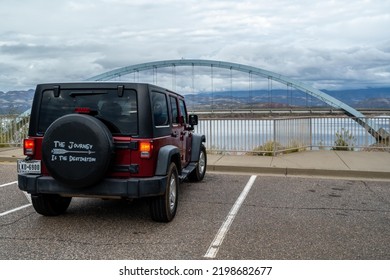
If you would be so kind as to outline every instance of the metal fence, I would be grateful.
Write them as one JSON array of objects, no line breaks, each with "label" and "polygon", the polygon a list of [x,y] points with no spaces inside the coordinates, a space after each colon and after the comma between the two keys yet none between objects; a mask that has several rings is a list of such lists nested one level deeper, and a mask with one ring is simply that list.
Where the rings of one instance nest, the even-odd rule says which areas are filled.
[{"label": "metal fence", "polygon": [[[285,153],[299,151],[309,149],[329,149],[354,151],[365,150],[381,150],[390,151],[390,147],[389,138],[376,138],[373,136],[353,118],[341,117],[307,117],[303,118],[267,119],[200,119],[199,124],[196,128],[196,133],[201,133],[206,135],[206,146],[211,152],[237,154],[248,153],[262,155],[274,155],[280,153]],[[368,118],[364,121],[369,121],[376,124],[388,132],[390,132],[390,118],[385,117],[381,118]]]},{"label": "metal fence", "polygon": [[[357,151],[362,150],[381,150],[390,151],[389,137],[380,139],[373,136],[353,118],[341,117],[304,117],[302,118],[264,119],[200,119],[194,131],[206,135],[206,146],[209,151],[219,153],[270,155],[299,151],[309,149],[331,149]],[[0,146],[21,146],[23,139],[27,137],[29,116],[0,115]],[[378,117],[365,119],[390,133],[390,117]]]},{"label": "metal fence", "polygon": [[22,146],[23,139],[27,137],[28,131],[29,116],[9,115],[0,115],[0,147],[17,146]]}]

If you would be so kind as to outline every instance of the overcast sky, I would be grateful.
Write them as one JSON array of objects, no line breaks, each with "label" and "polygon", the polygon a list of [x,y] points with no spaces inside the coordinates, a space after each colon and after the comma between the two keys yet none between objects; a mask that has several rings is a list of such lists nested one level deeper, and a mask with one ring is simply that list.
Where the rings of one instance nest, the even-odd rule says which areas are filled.
[{"label": "overcast sky", "polygon": [[390,0],[325,1],[299,0],[250,1],[178,0],[90,0],[0,0],[0,91],[29,89],[41,82],[81,80],[120,67],[152,61],[184,58],[220,60],[250,65],[285,75],[321,89],[329,89],[390,86]]}]

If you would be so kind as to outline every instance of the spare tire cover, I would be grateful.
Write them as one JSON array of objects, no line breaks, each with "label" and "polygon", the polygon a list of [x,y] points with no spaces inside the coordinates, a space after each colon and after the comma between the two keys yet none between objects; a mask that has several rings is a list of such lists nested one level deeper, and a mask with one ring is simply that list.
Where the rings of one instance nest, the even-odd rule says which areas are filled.
[{"label": "spare tire cover", "polygon": [[89,115],[74,114],[70,114],[59,118],[50,125],[45,133],[42,144],[42,159],[51,176],[58,181],[63,183],[73,188],[78,188],[87,187],[95,184],[103,178],[112,160],[114,151],[112,136],[107,127],[99,120]]}]

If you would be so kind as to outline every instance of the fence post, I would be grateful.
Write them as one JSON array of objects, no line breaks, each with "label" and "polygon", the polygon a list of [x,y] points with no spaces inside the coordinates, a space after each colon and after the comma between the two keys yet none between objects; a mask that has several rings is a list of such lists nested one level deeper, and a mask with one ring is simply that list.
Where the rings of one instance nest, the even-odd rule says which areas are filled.
[{"label": "fence post", "polygon": [[274,119],[273,122],[273,156],[277,155],[276,154],[277,145],[276,144],[276,119]]},{"label": "fence post", "polygon": [[313,148],[312,135],[312,119],[314,118],[310,117],[309,120],[309,126],[310,132],[309,130],[310,144],[310,150],[314,149]]}]

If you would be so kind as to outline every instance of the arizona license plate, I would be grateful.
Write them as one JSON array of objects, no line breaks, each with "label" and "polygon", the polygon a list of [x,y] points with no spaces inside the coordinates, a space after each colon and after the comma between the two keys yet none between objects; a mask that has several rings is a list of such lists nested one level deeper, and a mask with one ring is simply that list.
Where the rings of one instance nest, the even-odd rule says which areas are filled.
[{"label": "arizona license plate", "polygon": [[22,160],[18,160],[17,165],[17,173],[19,174],[30,173],[34,173],[36,174],[41,173],[41,161],[39,160],[32,160],[28,161]]}]

